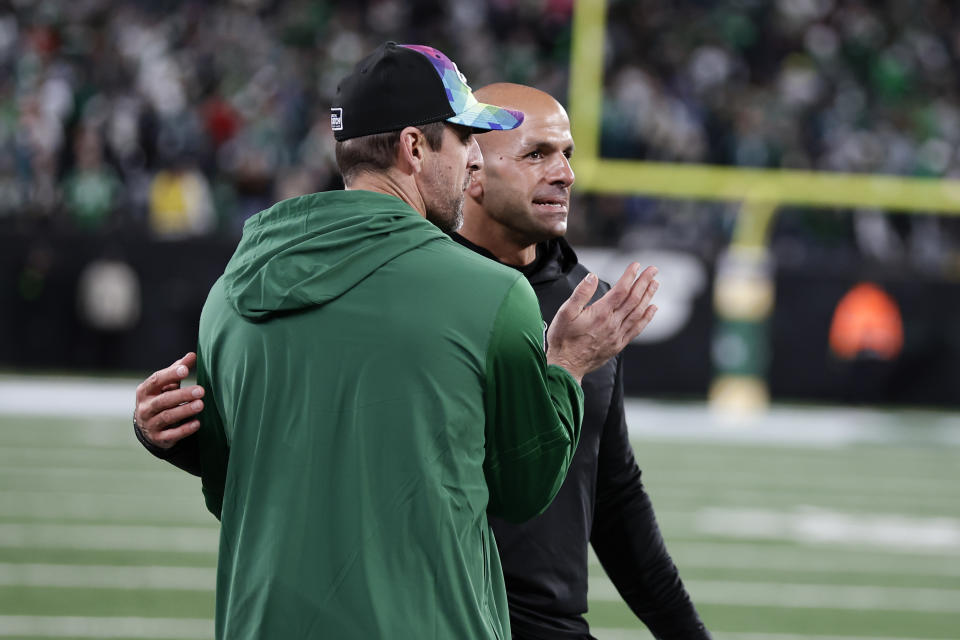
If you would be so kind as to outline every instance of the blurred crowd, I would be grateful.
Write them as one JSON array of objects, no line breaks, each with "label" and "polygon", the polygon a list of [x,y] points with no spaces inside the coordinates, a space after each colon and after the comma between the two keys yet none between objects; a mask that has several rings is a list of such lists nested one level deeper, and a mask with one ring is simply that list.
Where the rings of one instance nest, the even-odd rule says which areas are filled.
[{"label": "blurred crowd", "polygon": [[638,0],[612,3],[609,24],[611,41],[604,126],[604,155],[729,165],[960,177],[960,156],[953,152],[960,142],[960,95],[956,79],[960,66],[960,12],[953,3],[939,0],[896,1],[832,0],[727,0],[723,2]]},{"label": "blurred crowd", "polygon": [[[359,57],[386,39],[430,43],[451,55],[475,88],[497,79],[531,84],[566,100],[573,0],[360,0],[334,3],[311,0],[0,0],[0,223],[91,230],[139,227],[161,237],[237,233],[246,217],[282,198],[338,186],[328,110],[338,80]],[[960,177],[960,94],[960,11],[945,0],[716,0],[609,0],[602,147],[604,156],[731,165]],[[729,227],[729,216],[702,216],[703,210],[727,205],[698,205],[633,198],[583,199],[571,229],[575,240],[610,244],[660,241],[673,236],[715,237]],[[843,234],[864,251],[890,255],[918,243],[921,254],[929,256],[931,243],[959,244],[946,220],[912,217],[904,223],[879,212],[844,212]],[[829,219],[795,225],[817,243],[839,233]]]},{"label": "blurred crowd", "polygon": [[562,95],[568,61],[571,0],[478,3],[473,0],[423,1],[385,0],[327,3],[310,0],[237,0],[231,1],[8,0],[0,4],[0,223],[88,230],[140,227],[160,237],[175,238],[213,233],[238,233],[245,218],[279,199],[341,185],[334,166],[328,110],[339,80],[360,57],[386,39],[429,43],[450,53],[477,86],[498,79],[540,84]]},{"label": "blurred crowd", "polygon": [[[611,0],[608,18],[608,49],[601,147],[603,156],[739,166],[960,178],[960,6],[945,0],[722,0],[718,2],[691,0]],[[780,215],[775,240],[779,260],[850,256],[881,261],[911,261],[918,266],[960,274],[960,236],[956,221],[937,216],[893,215],[876,210],[828,211],[787,211]],[[634,207],[640,217],[662,219],[669,228],[670,209],[656,201]]]}]

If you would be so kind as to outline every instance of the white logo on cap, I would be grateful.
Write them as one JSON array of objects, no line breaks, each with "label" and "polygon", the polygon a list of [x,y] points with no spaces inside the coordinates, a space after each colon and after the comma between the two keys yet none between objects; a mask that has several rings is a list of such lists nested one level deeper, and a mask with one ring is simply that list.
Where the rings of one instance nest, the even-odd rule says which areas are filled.
[{"label": "white logo on cap", "polygon": [[460,80],[465,86],[466,84],[468,89],[470,88],[466,78],[464,74],[460,71],[455,62],[451,61],[452,65]]},{"label": "white logo on cap", "polygon": [[343,129],[342,116],[342,108],[331,108],[331,112],[330,116],[331,120],[331,129],[334,131],[340,131]]}]

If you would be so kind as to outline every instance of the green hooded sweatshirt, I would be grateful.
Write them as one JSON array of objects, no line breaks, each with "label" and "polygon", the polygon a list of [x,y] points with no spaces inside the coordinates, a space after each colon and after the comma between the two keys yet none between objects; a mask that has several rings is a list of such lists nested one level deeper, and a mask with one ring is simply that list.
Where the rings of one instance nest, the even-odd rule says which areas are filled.
[{"label": "green hooded sweatshirt", "polygon": [[509,640],[510,634],[505,587],[487,512],[518,522],[544,511],[559,488],[578,442],[583,392],[568,371],[545,363],[543,326],[534,292],[521,274],[460,247],[398,198],[365,190],[314,194],[282,202],[248,220],[235,254],[209,294],[200,321],[198,379],[208,390],[200,435],[203,489],[209,510],[221,520],[216,609],[217,639],[299,640],[304,639]]}]

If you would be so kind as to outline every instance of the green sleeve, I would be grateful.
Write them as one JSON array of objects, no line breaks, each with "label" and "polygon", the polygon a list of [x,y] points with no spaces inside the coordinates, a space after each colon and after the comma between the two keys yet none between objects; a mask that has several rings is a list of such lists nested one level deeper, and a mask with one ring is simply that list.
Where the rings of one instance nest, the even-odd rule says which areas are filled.
[{"label": "green sleeve", "polygon": [[577,445],[583,413],[583,392],[576,380],[563,368],[547,364],[543,348],[544,326],[533,290],[525,279],[519,278],[502,303],[495,321],[486,359],[486,455],[484,467],[489,493],[488,513],[515,522],[521,522],[541,513],[550,503],[561,486]]},{"label": "green sleeve", "polygon": [[217,519],[221,518],[227,466],[229,455],[229,448],[218,405],[210,381],[210,376],[202,351],[198,346],[197,371],[197,383],[205,388],[204,408],[200,416],[201,427],[197,433],[199,443],[202,489],[207,508]]}]

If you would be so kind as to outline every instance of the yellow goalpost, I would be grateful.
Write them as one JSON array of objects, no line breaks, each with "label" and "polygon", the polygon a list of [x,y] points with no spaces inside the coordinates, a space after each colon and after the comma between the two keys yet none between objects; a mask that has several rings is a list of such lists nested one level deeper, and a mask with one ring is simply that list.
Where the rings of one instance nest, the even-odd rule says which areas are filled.
[{"label": "yellow goalpost", "polygon": [[[797,170],[745,168],[602,158],[600,144],[607,0],[576,0],[573,19],[568,108],[577,149],[573,159],[577,191],[602,194],[639,195],[666,198],[739,202],[740,207],[726,263],[730,268],[718,269],[714,293],[719,332],[729,331],[728,339],[746,341],[746,351],[765,349],[765,326],[773,305],[773,286],[768,247],[771,223],[780,206],[871,208],[908,213],[960,215],[960,180]],[[721,408],[750,411],[765,407],[768,399],[763,367],[720,367],[710,391],[711,403]],[[752,354],[751,362],[763,361],[763,354]]]}]

